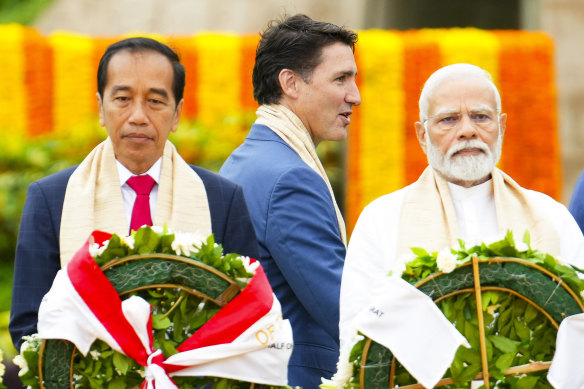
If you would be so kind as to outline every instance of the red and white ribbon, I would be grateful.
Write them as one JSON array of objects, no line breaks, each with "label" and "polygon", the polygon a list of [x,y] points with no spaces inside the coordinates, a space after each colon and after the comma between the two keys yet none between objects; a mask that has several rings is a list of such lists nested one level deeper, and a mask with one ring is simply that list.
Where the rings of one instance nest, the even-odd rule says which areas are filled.
[{"label": "red and white ribbon", "polygon": [[[288,321],[282,319],[281,306],[273,293],[261,266],[257,268],[256,272],[247,287],[178,348],[178,353],[165,360],[161,352],[152,348],[151,307],[144,299],[134,296],[122,302],[109,280],[89,255],[89,239],[66,267],[58,272],[51,289],[44,298],[39,309],[38,333],[42,339],[65,339],[73,342],[82,354],[86,355],[95,339],[101,339],[114,349],[130,357],[145,368],[145,378],[142,388],[177,388],[169,376],[216,376],[270,385],[287,385],[287,366],[293,343],[291,327]],[[111,235],[95,231],[92,236],[98,243],[107,240]]]}]

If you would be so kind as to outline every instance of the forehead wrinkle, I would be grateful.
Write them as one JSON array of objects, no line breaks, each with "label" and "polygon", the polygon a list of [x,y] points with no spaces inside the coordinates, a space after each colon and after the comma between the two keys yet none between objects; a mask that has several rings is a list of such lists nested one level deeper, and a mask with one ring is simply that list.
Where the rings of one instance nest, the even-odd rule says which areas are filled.
[{"label": "forehead wrinkle", "polygon": [[442,107],[435,111],[432,115],[429,116],[439,116],[447,114],[456,114],[460,113],[460,110],[456,108],[448,107]]},{"label": "forehead wrinkle", "polygon": [[469,112],[488,111],[496,111],[496,109],[492,109],[494,108],[488,105],[478,105],[480,106],[472,107],[467,111]]}]

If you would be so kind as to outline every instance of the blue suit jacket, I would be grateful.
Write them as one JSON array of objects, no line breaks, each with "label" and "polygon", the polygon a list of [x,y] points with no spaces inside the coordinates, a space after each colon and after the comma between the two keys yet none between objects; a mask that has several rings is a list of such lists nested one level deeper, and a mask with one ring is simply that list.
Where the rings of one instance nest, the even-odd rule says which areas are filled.
[{"label": "blue suit jacket", "polygon": [[[22,215],[16,251],[11,311],[9,328],[14,345],[19,350],[22,336],[36,333],[37,315],[41,300],[50,288],[60,265],[59,235],[64,197],[68,181],[75,168],[75,166],[32,183],[29,187]],[[213,232],[216,242],[222,244],[226,253],[233,252],[258,259],[258,246],[241,187],[207,170],[190,165],[201,178],[205,186],[209,204]]]},{"label": "blue suit jacket", "polygon": [[323,179],[306,164],[299,157],[282,139],[267,127],[254,124],[245,142],[233,152],[218,173],[242,185],[260,246],[260,259],[272,287],[282,305],[284,317],[291,321],[294,339],[294,348],[289,365],[288,383],[306,388],[316,388],[320,382],[320,376],[329,377],[336,371],[339,347],[338,340],[339,303],[341,274],[345,255],[345,248],[342,242],[337,219],[330,193]]},{"label": "blue suit jacket", "polygon": [[569,207],[569,210],[578,224],[584,234],[584,171],[580,176],[577,182],[572,195]]}]

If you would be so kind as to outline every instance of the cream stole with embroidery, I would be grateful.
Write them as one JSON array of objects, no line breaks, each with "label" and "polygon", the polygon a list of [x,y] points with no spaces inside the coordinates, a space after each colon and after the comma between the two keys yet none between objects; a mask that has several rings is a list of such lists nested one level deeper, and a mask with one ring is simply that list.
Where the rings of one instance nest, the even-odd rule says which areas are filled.
[{"label": "cream stole with embroidery", "polygon": [[[396,259],[405,254],[411,254],[410,247],[421,247],[429,251],[438,251],[446,247],[458,247],[458,227],[455,210],[447,182],[444,178],[435,172],[431,167],[427,167],[419,179],[413,184],[411,189],[404,199],[400,215]],[[529,200],[520,186],[506,174],[495,167],[492,175],[495,205],[499,235],[504,236],[508,229],[512,231],[516,242],[521,241],[526,230],[531,234],[531,247],[555,255],[560,255],[559,238],[555,229]]]},{"label": "cream stole with embroidery", "polygon": [[[87,239],[92,231],[99,230],[124,236],[128,235],[128,223],[126,219],[112,141],[108,138],[91,152],[71,175],[66,190],[61,221],[60,238],[61,267],[64,267]],[[161,226],[166,224],[170,230],[180,232],[196,232],[206,236],[211,234],[211,218],[205,186],[200,178],[178,153],[172,143],[167,140],[163,154],[156,212],[153,218],[153,224]]]},{"label": "cream stole with embroidery", "polygon": [[344,220],[338,206],[328,177],[317,155],[315,146],[307,130],[302,122],[293,112],[282,105],[276,104],[261,105],[256,112],[257,118],[255,123],[264,125],[268,127],[287,143],[300,157],[307,165],[320,175],[328,187],[335,210],[342,240],[346,246],[346,230]]}]

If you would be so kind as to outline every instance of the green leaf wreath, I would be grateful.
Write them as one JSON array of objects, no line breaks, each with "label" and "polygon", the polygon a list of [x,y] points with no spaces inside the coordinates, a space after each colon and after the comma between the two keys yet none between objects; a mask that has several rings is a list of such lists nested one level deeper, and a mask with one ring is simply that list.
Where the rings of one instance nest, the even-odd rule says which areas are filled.
[{"label": "green leaf wreath", "polygon": [[[503,375],[508,368],[527,364],[533,361],[550,361],[554,355],[557,329],[529,303],[518,297],[503,291],[490,290],[482,292],[482,308],[486,333],[486,345],[491,387],[531,389],[552,388],[546,378],[547,370],[526,374]],[[584,282],[577,274],[583,271],[550,255],[531,248],[529,232],[524,233],[523,241],[516,244],[512,233],[508,232],[502,240],[489,244],[483,243],[467,248],[463,241],[459,239],[459,247],[431,253],[421,248],[411,248],[416,258],[406,263],[401,277],[413,285],[439,272],[449,273],[471,261],[475,254],[480,262],[499,257],[519,258],[540,266],[558,277],[564,282],[582,299]],[[442,299],[437,304],[444,314],[468,340],[472,348],[459,347],[451,366],[445,375],[454,383],[441,386],[449,389],[470,387],[470,381],[481,372],[481,358],[476,303],[473,293],[465,292]],[[367,339],[357,333],[350,354],[340,356],[337,373],[332,379],[323,383],[322,388],[335,388],[352,389],[361,388],[360,378],[363,352]],[[398,361],[394,375],[394,385],[400,386],[413,385],[417,382]]]},{"label": "green leaf wreath", "polygon": [[[144,226],[127,238],[114,235],[101,247],[96,244],[90,245],[90,252],[99,266],[105,265],[114,260],[140,254],[166,254],[177,255],[199,261],[220,271],[243,287],[252,279],[254,267],[249,258],[234,254],[223,254],[222,246],[215,243],[213,235],[206,237],[189,234],[172,233],[164,228]],[[152,305],[153,349],[161,349],[166,359],[177,352],[177,347],[219,311],[220,307],[213,302],[178,289],[166,288],[153,288],[136,291],[123,296],[123,300],[137,294]],[[110,389],[139,388],[144,379],[143,367],[127,356],[112,349],[105,343],[97,339],[85,357],[76,351],[73,366],[73,380],[75,388],[106,388]],[[39,369],[39,359],[42,342],[36,334],[25,338],[19,354],[13,361],[21,367],[19,375],[22,383],[30,388],[40,388]],[[260,385],[219,377],[173,377],[174,382],[181,388],[186,389],[203,387],[217,389],[276,388],[272,386]]]}]

